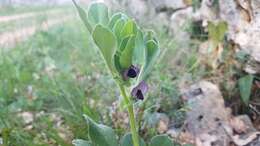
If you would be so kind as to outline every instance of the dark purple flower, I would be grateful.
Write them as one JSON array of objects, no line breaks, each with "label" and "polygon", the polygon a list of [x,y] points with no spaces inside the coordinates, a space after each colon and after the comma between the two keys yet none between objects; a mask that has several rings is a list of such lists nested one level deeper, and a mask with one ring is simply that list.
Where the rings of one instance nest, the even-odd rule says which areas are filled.
[{"label": "dark purple flower", "polygon": [[133,65],[130,66],[130,67],[123,72],[123,77],[126,81],[128,78],[133,78],[137,77],[140,71],[141,70],[137,67]]},{"label": "dark purple flower", "polygon": [[139,83],[136,87],[132,89],[131,95],[136,98],[142,100],[144,99],[144,94],[146,94],[148,90],[148,85],[143,81]]}]

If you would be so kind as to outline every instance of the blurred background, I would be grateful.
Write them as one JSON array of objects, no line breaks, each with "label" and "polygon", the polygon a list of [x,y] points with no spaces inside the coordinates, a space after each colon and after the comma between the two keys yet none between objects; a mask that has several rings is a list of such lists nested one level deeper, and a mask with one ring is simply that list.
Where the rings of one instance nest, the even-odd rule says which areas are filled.
[{"label": "blurred background", "polygon": [[[185,144],[196,144],[197,136],[206,129],[217,130],[219,128],[204,128],[200,129],[192,128],[196,123],[192,115],[203,114],[207,121],[214,120],[211,115],[215,114],[219,116],[219,120],[227,121],[239,115],[244,115],[252,131],[259,131],[260,127],[260,48],[259,40],[260,36],[259,23],[260,1],[214,0],[103,0],[110,8],[112,12],[121,11],[134,18],[144,29],[154,29],[160,41],[161,53],[153,72],[149,79],[150,91],[148,96],[149,100],[145,104],[146,110],[136,110],[137,114],[142,117],[139,123],[141,136],[146,140],[157,133],[168,133],[178,145]],[[0,146],[72,146],[71,141],[75,138],[88,139],[87,127],[82,115],[87,114],[95,120],[115,128],[120,137],[128,127],[126,112],[121,109],[117,100],[120,96],[110,75],[104,68],[104,64],[97,49],[92,41],[89,33],[79,18],[76,10],[71,0],[0,0]],[[92,0],[77,0],[80,6],[87,9]],[[215,130],[216,137],[222,139],[224,134],[231,141],[229,136]],[[241,125],[237,122],[233,128],[241,132]],[[212,125],[206,125],[213,122],[205,122],[203,127],[215,127]],[[197,95],[204,96],[203,100],[195,100]],[[182,131],[187,123],[189,125],[185,132]],[[221,110],[226,114],[218,115]],[[221,105],[212,108],[216,103]],[[225,108],[229,108],[231,112],[227,112]],[[246,130],[242,129],[244,133],[249,134]],[[222,142],[221,146],[226,146]]]}]

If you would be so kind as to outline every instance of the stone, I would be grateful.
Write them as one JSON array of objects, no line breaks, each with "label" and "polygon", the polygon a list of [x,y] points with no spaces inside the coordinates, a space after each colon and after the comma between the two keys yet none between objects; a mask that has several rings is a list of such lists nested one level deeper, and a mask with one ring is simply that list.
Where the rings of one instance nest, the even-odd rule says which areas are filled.
[{"label": "stone", "polygon": [[151,0],[150,2],[154,8],[158,11],[164,11],[168,9],[168,10],[170,9],[171,11],[175,11],[179,9],[181,9],[187,7],[187,6],[184,0]]},{"label": "stone", "polygon": [[185,27],[189,22],[190,19],[192,19],[192,15],[193,11],[191,7],[174,12],[176,13],[173,13],[170,19],[169,29],[171,30],[171,34],[175,37],[176,41],[182,44],[187,44],[188,46],[188,43],[187,43],[190,39],[190,34],[186,31],[184,30],[186,29]]},{"label": "stone", "polygon": [[256,130],[253,126],[251,121],[248,116],[244,115],[238,116],[232,116],[230,108],[225,107],[224,100],[218,87],[210,82],[204,81],[200,81],[200,82],[182,90],[182,96],[184,96],[185,101],[188,105],[189,110],[188,110],[186,120],[184,127],[184,131],[181,133],[187,133],[184,135],[191,135],[188,137],[193,138],[195,145],[202,146],[228,146],[231,142],[237,145],[249,145],[255,142],[259,137],[260,132]]}]

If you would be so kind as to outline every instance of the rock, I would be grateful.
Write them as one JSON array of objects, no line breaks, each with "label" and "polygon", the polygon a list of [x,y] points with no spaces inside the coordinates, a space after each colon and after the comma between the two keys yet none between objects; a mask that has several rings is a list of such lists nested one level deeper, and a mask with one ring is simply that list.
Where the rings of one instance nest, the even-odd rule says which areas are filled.
[{"label": "rock", "polygon": [[182,44],[187,44],[188,46],[188,43],[187,43],[190,39],[190,35],[189,33],[185,31],[185,25],[188,24],[189,20],[192,19],[192,15],[193,11],[191,7],[177,11],[171,15],[169,27],[171,31],[171,32],[175,37],[176,41]]},{"label": "rock", "polygon": [[148,13],[149,9],[146,1],[140,0],[131,0],[127,2],[126,2],[128,6],[127,5],[128,9],[128,12],[136,18],[139,19],[145,18],[145,15]]},{"label": "rock", "polygon": [[151,0],[150,2],[154,8],[158,11],[167,11],[165,10],[175,11],[179,9],[181,9],[187,7],[187,6],[184,0],[158,0],[160,1],[156,0]]},{"label": "rock", "polygon": [[157,125],[157,130],[160,134],[165,133],[168,129],[169,121],[170,121],[168,116],[165,114],[159,113],[157,114],[159,121]]},{"label": "rock", "polygon": [[246,52],[250,55],[250,59],[246,65],[245,66],[245,71],[252,74],[260,73],[260,45],[259,41],[260,35],[260,1],[258,0],[249,1],[241,0],[233,1],[235,0],[230,0],[228,1],[224,0],[220,0],[220,11],[220,15],[221,19],[226,21],[228,23],[229,29],[228,34],[228,38],[232,40],[237,44],[238,44],[240,50],[242,50]]},{"label": "rock", "polygon": [[194,19],[198,21],[198,20],[207,21],[214,21],[218,20],[218,16],[215,9],[214,8],[214,7],[211,0],[202,0],[200,9],[195,13],[193,17],[194,17]]},{"label": "rock", "polygon": [[234,39],[236,35],[236,33],[243,30],[245,26],[249,24],[248,20],[244,19],[243,20],[243,16],[240,11],[237,7],[237,5],[235,1],[233,0],[225,1],[227,0],[219,0],[219,6],[220,10],[219,12],[220,18],[228,23],[229,29],[228,34],[230,39]]},{"label": "rock", "polygon": [[32,123],[34,119],[33,114],[30,112],[21,112],[23,113],[19,113],[18,116],[19,117],[21,117],[26,125]]},{"label": "rock", "polygon": [[173,128],[175,127],[171,128],[167,131],[167,134],[171,136],[171,137],[175,139],[178,138],[181,132],[181,129],[179,128]]},{"label": "rock", "polygon": [[187,119],[185,123],[184,128],[185,130],[181,133],[185,133],[185,135],[191,135],[188,137],[193,138],[194,143],[199,146],[229,146],[230,142],[240,145],[248,145],[254,142],[258,137],[259,132],[254,128],[248,116],[240,116],[234,117],[231,113],[230,108],[225,107],[223,98],[217,86],[209,82],[205,81],[202,81],[193,85],[188,88],[183,90],[183,97],[188,104],[190,110],[187,113]]},{"label": "rock", "polygon": [[196,138],[196,144],[200,145],[205,146],[213,142],[220,146],[226,146],[229,144],[230,140],[229,136],[228,136],[223,128],[220,128],[223,123],[227,123],[231,116],[229,109],[225,108],[224,101],[220,92],[217,86],[209,82],[203,81],[190,87],[184,94],[187,95],[196,90],[201,90],[200,94],[194,94],[193,98],[189,97],[188,103],[191,109],[187,114],[187,122],[186,127],[189,132]]}]

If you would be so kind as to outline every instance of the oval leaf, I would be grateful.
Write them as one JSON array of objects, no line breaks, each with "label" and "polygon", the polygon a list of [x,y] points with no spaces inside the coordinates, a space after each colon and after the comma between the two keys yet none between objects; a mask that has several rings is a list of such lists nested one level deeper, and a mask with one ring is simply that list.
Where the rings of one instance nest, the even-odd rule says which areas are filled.
[{"label": "oval leaf", "polygon": [[140,30],[138,30],[137,33],[135,40],[135,47],[134,54],[133,58],[134,64],[139,64],[137,65],[143,66],[145,62],[146,51],[145,46],[143,35],[142,31]]},{"label": "oval leaf", "polygon": [[134,21],[134,20],[129,19],[125,24],[122,30],[121,31],[120,37],[123,38],[124,38],[131,35],[135,35],[137,31],[137,27],[135,22]]},{"label": "oval leaf", "polygon": [[89,117],[85,115],[84,116],[88,124],[89,137],[90,137],[92,143],[99,146],[118,146],[116,136],[112,128],[109,127],[101,124],[98,124],[95,122]]},{"label": "oval leaf", "polygon": [[101,25],[97,25],[94,30],[92,36],[94,41],[100,50],[105,60],[107,65],[112,72],[114,69],[114,65],[113,59],[116,49],[116,41],[115,37],[112,32],[108,29],[104,27]]},{"label": "oval leaf", "polygon": [[247,75],[239,79],[239,88],[241,97],[243,102],[244,102],[247,106],[250,98],[251,92],[251,91],[253,80],[254,77],[251,75]]},{"label": "oval leaf", "polygon": [[122,38],[120,36],[121,31],[123,28],[125,24],[125,20],[121,18],[121,19],[118,20],[115,24],[113,28],[113,31],[117,39],[118,44],[120,44]]},{"label": "oval leaf", "polygon": [[[128,134],[124,135],[120,142],[120,146],[133,146],[132,137],[131,133],[126,133]],[[139,145],[142,146],[146,146],[146,145],[143,139],[141,138],[139,138]]]},{"label": "oval leaf", "polygon": [[80,17],[83,22],[87,28],[90,33],[92,32],[92,28],[89,22],[88,21],[86,12],[79,6],[77,4],[75,1],[76,0],[73,0],[73,2],[75,6],[76,7]]},{"label": "oval leaf", "polygon": [[120,56],[120,63],[121,67],[125,69],[131,66],[132,65],[132,61],[135,44],[135,36],[130,36],[127,42],[127,43]]},{"label": "oval leaf", "polygon": [[75,139],[77,140],[73,140],[72,143],[74,146],[91,146],[91,143],[87,141],[80,139]]},{"label": "oval leaf", "polygon": [[111,18],[109,24],[109,28],[113,29],[116,23],[120,18],[125,19],[127,19],[127,16],[122,13],[118,12],[120,13],[115,13]]},{"label": "oval leaf", "polygon": [[88,19],[90,23],[91,23],[93,27],[98,24],[107,25],[109,21],[108,10],[107,6],[103,3],[99,2],[94,2],[96,3],[92,3],[89,8],[88,13]]},{"label": "oval leaf", "polygon": [[153,137],[151,141],[150,146],[173,146],[174,145],[172,141],[169,137],[170,136],[164,135],[160,135]]},{"label": "oval leaf", "polygon": [[148,73],[151,71],[152,67],[156,61],[159,55],[160,51],[158,44],[153,40],[148,40],[150,41],[146,42],[146,56],[145,65],[142,72],[140,76],[142,80],[146,80],[144,79],[147,78]]}]

